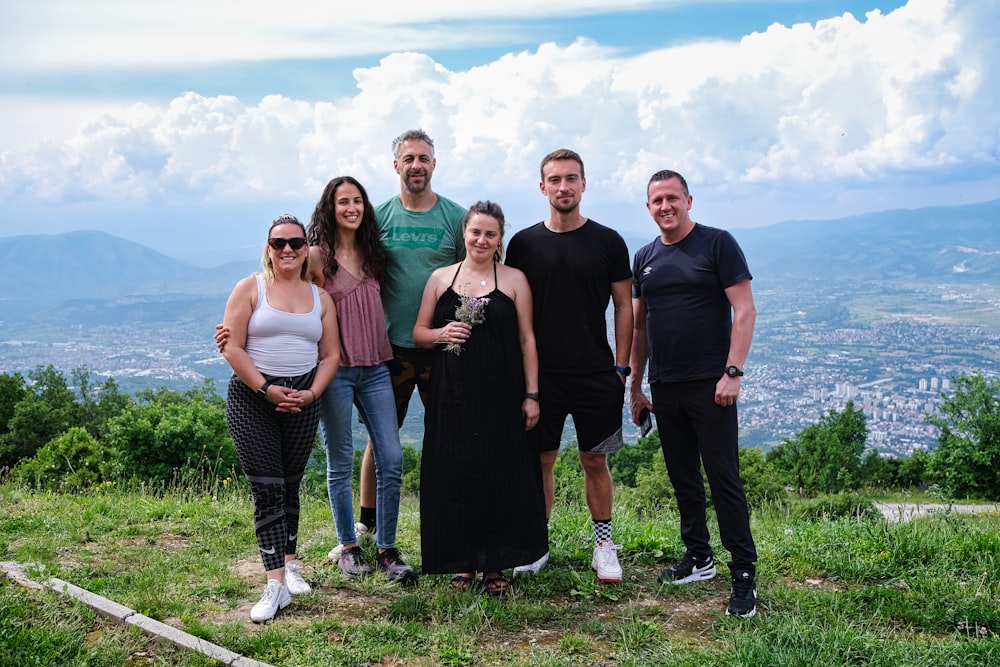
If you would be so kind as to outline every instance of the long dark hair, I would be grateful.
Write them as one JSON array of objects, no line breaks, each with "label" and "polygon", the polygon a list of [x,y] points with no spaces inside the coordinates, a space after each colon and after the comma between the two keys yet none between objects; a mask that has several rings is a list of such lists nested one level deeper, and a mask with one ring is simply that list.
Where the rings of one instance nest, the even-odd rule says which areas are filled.
[{"label": "long dark hair", "polygon": [[311,245],[318,245],[327,249],[325,272],[334,275],[339,268],[336,243],[336,191],[344,183],[355,185],[361,194],[364,208],[360,225],[356,234],[357,244],[363,255],[362,266],[364,272],[373,276],[380,282],[384,280],[386,275],[387,254],[381,239],[375,213],[365,189],[358,180],[350,176],[338,176],[329,181],[314,209],[307,232],[307,239]]}]

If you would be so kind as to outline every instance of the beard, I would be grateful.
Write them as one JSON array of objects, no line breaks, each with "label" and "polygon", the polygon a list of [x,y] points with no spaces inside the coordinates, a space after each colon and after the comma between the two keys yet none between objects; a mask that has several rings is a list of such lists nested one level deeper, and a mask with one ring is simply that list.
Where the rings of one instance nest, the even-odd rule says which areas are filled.
[{"label": "beard", "polygon": [[580,203],[579,199],[569,204],[562,204],[558,202],[552,203],[553,208],[560,213],[564,214],[571,213],[579,208]]},{"label": "beard", "polygon": [[418,185],[412,182],[408,175],[403,181],[404,186],[408,192],[416,194],[421,193],[429,188],[430,184],[430,178],[425,173],[423,183]]}]

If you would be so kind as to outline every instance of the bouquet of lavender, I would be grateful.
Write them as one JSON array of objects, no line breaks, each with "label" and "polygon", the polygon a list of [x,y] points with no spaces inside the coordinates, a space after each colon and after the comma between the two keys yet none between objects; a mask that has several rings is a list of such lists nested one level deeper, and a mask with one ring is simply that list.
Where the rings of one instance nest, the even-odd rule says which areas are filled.
[{"label": "bouquet of lavender", "polygon": [[[461,296],[460,301],[455,311],[455,321],[461,322],[473,326],[485,322],[485,310],[491,298],[487,297],[479,297]],[[444,346],[446,351],[451,352],[457,356],[462,353],[464,347],[459,343],[449,343]]]}]

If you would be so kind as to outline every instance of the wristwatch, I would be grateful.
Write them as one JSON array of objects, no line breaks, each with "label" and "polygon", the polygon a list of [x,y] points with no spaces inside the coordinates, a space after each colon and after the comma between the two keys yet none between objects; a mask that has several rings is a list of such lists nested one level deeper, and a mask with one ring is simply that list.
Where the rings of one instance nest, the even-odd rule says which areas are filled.
[{"label": "wristwatch", "polygon": [[265,381],[263,385],[257,390],[257,393],[262,396],[266,396],[266,394],[268,387],[272,384],[268,381]]},{"label": "wristwatch", "polygon": [[619,366],[615,365],[614,370],[619,373],[624,377],[628,377],[631,372],[631,368],[627,365],[623,366]]},{"label": "wristwatch", "polygon": [[744,371],[738,367],[734,365],[729,365],[725,370],[726,375],[732,378],[744,376]]}]

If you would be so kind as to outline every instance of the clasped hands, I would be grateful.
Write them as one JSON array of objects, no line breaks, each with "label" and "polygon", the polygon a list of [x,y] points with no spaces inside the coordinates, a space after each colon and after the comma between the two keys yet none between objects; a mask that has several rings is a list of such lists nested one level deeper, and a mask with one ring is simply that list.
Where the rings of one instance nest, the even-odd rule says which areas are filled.
[{"label": "clasped hands", "polygon": [[[265,399],[275,405],[278,412],[295,413],[301,412],[302,408],[315,401],[316,397],[310,389],[299,390],[279,385],[270,385],[265,394]],[[219,323],[216,327],[215,341],[219,352],[223,353],[229,337],[229,328]],[[274,396],[276,390],[279,396]],[[274,398],[278,398],[277,402]]]}]

